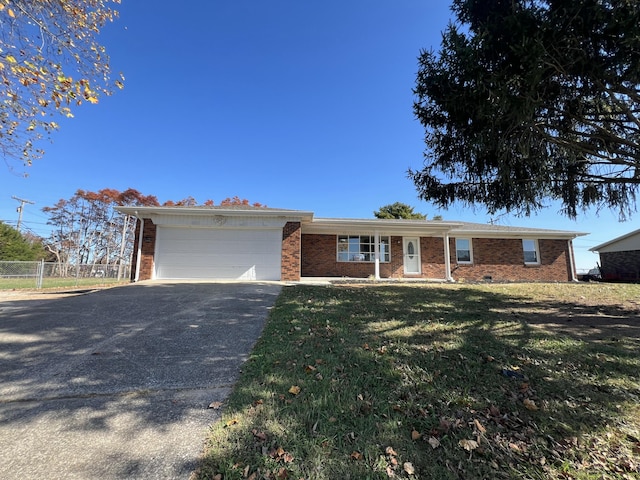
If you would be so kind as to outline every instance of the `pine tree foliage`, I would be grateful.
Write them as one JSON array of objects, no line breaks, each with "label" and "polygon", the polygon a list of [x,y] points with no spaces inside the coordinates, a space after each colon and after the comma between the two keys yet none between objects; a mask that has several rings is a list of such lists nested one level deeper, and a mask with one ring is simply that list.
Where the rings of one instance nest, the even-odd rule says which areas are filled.
[{"label": "pine tree foliage", "polygon": [[395,203],[383,206],[378,211],[374,211],[374,217],[381,219],[416,219],[423,220],[427,218],[423,213],[414,212],[414,208],[401,202],[395,202]]},{"label": "pine tree foliage", "polygon": [[38,240],[24,236],[16,229],[0,221],[0,261],[31,261],[38,260],[44,257],[44,250],[42,244]]},{"label": "pine tree foliage", "polygon": [[528,215],[555,200],[560,202],[563,214],[574,219],[581,210],[592,207],[613,209],[623,219],[635,211],[635,200],[640,182],[640,2],[631,0],[453,0],[452,9],[455,19],[443,33],[439,51],[425,51],[421,53],[415,91],[414,113],[426,129],[424,169],[408,171],[421,198],[444,208],[457,201],[465,205],[483,205],[492,213],[502,210]]}]

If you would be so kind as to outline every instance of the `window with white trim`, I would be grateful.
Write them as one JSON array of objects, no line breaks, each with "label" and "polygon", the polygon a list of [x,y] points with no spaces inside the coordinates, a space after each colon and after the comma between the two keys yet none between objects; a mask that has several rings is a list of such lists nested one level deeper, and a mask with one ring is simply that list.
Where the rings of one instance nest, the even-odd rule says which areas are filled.
[{"label": "window with white trim", "polygon": [[524,263],[532,265],[540,263],[540,258],[538,244],[537,240],[533,239],[523,239],[522,242],[523,247]]},{"label": "window with white trim", "polygon": [[467,238],[456,238],[456,257],[457,263],[462,264],[469,264],[473,262],[472,249],[472,244],[471,239]]},{"label": "window with white trim", "polygon": [[[337,262],[375,262],[375,236],[363,235],[338,235],[337,240]],[[390,236],[379,236],[380,240],[379,249],[381,262],[390,262]]]}]

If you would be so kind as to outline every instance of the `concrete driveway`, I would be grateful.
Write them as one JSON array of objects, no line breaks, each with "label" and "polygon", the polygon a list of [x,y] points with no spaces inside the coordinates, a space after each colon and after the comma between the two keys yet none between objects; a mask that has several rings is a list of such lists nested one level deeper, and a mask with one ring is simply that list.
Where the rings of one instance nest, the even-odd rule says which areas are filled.
[{"label": "concrete driveway", "polygon": [[282,287],[274,284],[177,283],[173,284],[136,284],[62,298],[23,300],[4,300],[0,302],[0,479],[187,479],[196,466],[203,447],[209,425],[219,417],[219,412],[207,408],[209,404],[226,398],[245,360],[261,332],[267,315]]}]

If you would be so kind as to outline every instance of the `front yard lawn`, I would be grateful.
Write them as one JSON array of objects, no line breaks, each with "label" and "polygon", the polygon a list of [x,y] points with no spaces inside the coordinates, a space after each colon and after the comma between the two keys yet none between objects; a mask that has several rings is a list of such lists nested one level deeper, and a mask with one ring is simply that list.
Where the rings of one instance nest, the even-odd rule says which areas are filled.
[{"label": "front yard lawn", "polygon": [[207,450],[197,475],[198,479],[278,479],[307,480],[412,478],[417,479],[640,479],[640,285],[593,284],[551,284],[286,286],[228,401],[222,407],[222,419],[212,427]]}]

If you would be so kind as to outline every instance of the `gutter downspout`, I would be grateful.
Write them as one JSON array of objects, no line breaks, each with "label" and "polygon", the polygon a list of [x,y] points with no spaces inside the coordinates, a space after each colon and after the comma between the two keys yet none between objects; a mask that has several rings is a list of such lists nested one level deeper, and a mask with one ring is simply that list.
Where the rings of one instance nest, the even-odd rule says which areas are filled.
[{"label": "gutter downspout", "polygon": [[141,262],[142,250],[142,244],[144,228],[144,219],[139,217],[138,211],[136,209],[135,213],[136,217],[140,220],[140,228],[139,232],[138,245],[136,259],[136,269],[135,273],[134,282],[138,282],[139,280]]},{"label": "gutter downspout", "polygon": [[448,282],[455,282],[451,275],[450,251],[449,240],[449,232],[444,234],[444,253],[445,259],[444,257],[445,263],[445,280]]},{"label": "gutter downspout", "polygon": [[570,265],[571,281],[576,282],[578,281],[576,275],[574,259],[573,250],[573,245],[572,240],[568,240],[568,248]]}]

